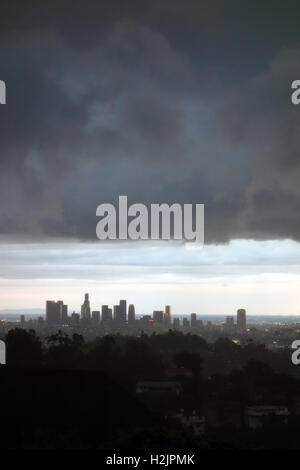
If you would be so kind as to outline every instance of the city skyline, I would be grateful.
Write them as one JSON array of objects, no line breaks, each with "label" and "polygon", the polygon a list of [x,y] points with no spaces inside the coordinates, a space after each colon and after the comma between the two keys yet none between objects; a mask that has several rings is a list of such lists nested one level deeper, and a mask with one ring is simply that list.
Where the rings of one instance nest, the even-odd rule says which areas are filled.
[{"label": "city skyline", "polygon": [[[155,309],[150,312],[136,312],[135,303],[128,303],[127,299],[119,299],[118,303],[113,305],[105,304],[91,306],[90,297],[90,293],[84,293],[84,300],[81,306],[76,309],[69,309],[67,304],[65,304],[63,300],[46,300],[45,317],[47,321],[47,316],[52,318],[54,323],[63,323],[64,320],[73,313],[79,316],[83,321],[91,321],[93,318],[93,314],[100,313],[101,320],[115,320],[121,323],[137,317],[152,315],[153,319],[154,320],[160,323],[169,323],[173,317],[174,319],[172,304],[165,305],[163,310],[159,310]],[[247,310],[239,308],[236,312],[238,325],[240,316],[244,318],[240,322],[245,323],[246,311]],[[199,315],[194,312],[190,312],[188,316]],[[184,316],[183,314],[179,315],[179,317]]]},{"label": "city skyline", "polygon": [[[127,328],[133,328],[140,324],[145,327],[151,326],[155,327],[160,325],[166,328],[200,328],[204,327],[203,321],[198,314],[194,312],[186,316],[182,315],[182,319],[178,316],[172,315],[172,305],[165,305],[164,310],[153,310],[151,314],[144,314],[136,315],[135,304],[128,304],[127,299],[120,299],[118,304],[112,306],[104,304],[98,307],[91,308],[89,293],[84,293],[84,299],[80,309],[80,313],[68,311],[68,306],[61,300],[46,300],[45,317],[38,317],[38,323],[40,326],[45,322],[50,327],[67,327],[69,326],[87,328],[93,325],[95,327],[100,325],[109,330],[114,327],[120,328],[120,331]],[[236,312],[236,322],[233,316],[227,316],[224,323],[225,329],[242,333],[246,333],[247,329],[247,320],[246,309],[240,307]],[[25,325],[25,315],[20,315],[20,321],[21,325]],[[212,322],[208,321],[206,327],[212,326]],[[99,311],[94,309],[99,307]]]}]

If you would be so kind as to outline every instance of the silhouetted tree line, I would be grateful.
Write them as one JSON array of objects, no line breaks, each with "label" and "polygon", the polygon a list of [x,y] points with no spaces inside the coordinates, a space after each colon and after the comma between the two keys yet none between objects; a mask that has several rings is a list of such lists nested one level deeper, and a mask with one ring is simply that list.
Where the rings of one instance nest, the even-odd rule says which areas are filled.
[{"label": "silhouetted tree line", "polygon": [[[170,330],[168,333],[147,335],[143,334],[139,338],[119,335],[109,335],[89,341],[77,334],[69,336],[60,331],[42,341],[35,332],[17,328],[9,331],[6,338],[7,350],[7,370],[74,371],[100,372],[111,378],[134,397],[136,382],[144,380],[175,380],[181,384],[181,395],[172,399],[151,401],[151,397],[146,400],[147,408],[158,413],[161,419],[172,409],[196,410],[201,414],[211,409],[215,414],[218,425],[207,425],[205,436],[195,437],[191,431],[176,423],[153,426],[145,426],[115,440],[121,448],[135,447],[143,449],[145,436],[149,447],[155,447],[158,435],[165,435],[160,443],[167,448],[179,446],[186,448],[193,446],[197,448],[276,448],[281,447],[298,448],[298,442],[292,433],[300,431],[300,423],[296,412],[300,386],[299,369],[291,364],[290,350],[270,351],[262,345],[249,342],[241,346],[225,338],[220,338],[210,345],[200,336]],[[282,428],[276,423],[266,423],[269,432],[248,430],[244,422],[246,406],[255,405],[287,405],[291,413],[288,427]],[[237,431],[230,421],[226,422],[226,415],[234,414],[241,420]],[[73,428],[62,433],[62,438],[70,441],[82,439],[80,432],[70,439],[68,433],[75,433]],[[101,446],[110,447],[108,436],[101,440]],[[42,432],[40,440],[45,441],[45,436]],[[57,440],[53,432],[54,446]]]},{"label": "silhouetted tree line", "polygon": [[[92,341],[85,341],[81,335],[68,336],[60,331],[42,341],[33,330],[17,329],[9,330],[6,338],[7,348],[7,367],[12,368],[38,368],[72,370],[92,370],[104,372],[133,393],[137,381],[146,380],[161,380],[170,379],[169,372],[171,368],[178,368],[177,376],[173,374],[173,379],[181,381],[183,389],[183,405],[188,404],[190,408],[196,404],[199,410],[202,402],[215,401],[219,403],[235,400],[240,402],[242,406],[259,401],[258,397],[270,403],[291,401],[299,380],[299,369],[291,364],[290,351],[284,350],[277,352],[268,351],[263,345],[251,343],[241,346],[221,337],[213,344],[207,344],[203,338],[197,335],[183,333],[171,330],[164,334],[143,335],[139,338],[119,335],[99,337]],[[190,372],[190,377],[180,373],[181,369]]]},{"label": "silhouetted tree line", "polygon": [[161,334],[143,335],[139,338],[120,335],[108,335],[89,341],[85,341],[82,335],[76,334],[69,336],[59,331],[42,341],[36,334],[34,330],[26,330],[17,328],[9,331],[6,337],[7,351],[7,366],[12,367],[25,367],[29,368],[44,367],[48,368],[101,370],[106,371],[117,377],[123,378],[124,372],[131,372],[133,379],[156,379],[164,377],[166,369],[176,364],[175,358],[178,353],[188,353],[186,360],[181,360],[183,366],[189,369],[197,369],[195,362],[200,361],[205,376],[218,374],[227,375],[233,370],[239,370],[245,367],[250,360],[260,361],[268,365],[277,373],[284,373],[300,378],[300,369],[291,364],[291,351],[286,348],[276,352],[267,350],[264,345],[251,342],[245,345],[236,344],[228,339],[218,338],[214,344],[208,344],[200,335],[186,334],[171,330],[167,333]]}]

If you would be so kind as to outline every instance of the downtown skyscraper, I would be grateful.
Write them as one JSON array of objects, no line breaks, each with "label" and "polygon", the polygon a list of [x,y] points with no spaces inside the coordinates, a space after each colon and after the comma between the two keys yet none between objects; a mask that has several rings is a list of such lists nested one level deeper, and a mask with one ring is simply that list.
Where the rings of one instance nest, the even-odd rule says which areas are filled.
[{"label": "downtown skyscraper", "polygon": [[84,302],[81,307],[81,317],[83,320],[90,321],[91,317],[91,312],[89,299],[89,295],[87,292],[85,295]]}]

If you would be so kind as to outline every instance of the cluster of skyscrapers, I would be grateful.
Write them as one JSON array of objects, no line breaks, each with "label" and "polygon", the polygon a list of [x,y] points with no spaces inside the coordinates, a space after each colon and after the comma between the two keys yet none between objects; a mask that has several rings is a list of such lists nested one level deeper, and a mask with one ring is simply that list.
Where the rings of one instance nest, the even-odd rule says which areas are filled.
[{"label": "cluster of skyscrapers", "polygon": [[[97,324],[101,322],[104,324],[114,323],[120,326],[127,324],[132,324],[136,321],[135,310],[135,306],[130,303],[127,310],[127,300],[120,300],[118,305],[114,305],[112,309],[107,305],[102,305],[101,310],[91,310],[89,296],[88,292],[85,295],[80,314],[73,312],[70,317],[68,314],[68,306],[61,301],[50,300],[46,301],[46,323],[49,325],[88,324],[90,323]],[[153,321],[164,324],[169,325],[171,324],[171,306],[167,305],[164,312],[163,310],[153,312],[153,318],[147,315],[143,317],[144,321]]]},{"label": "cluster of skyscrapers", "polygon": [[135,320],[135,308],[133,304],[130,304],[127,311],[127,300],[120,300],[119,305],[114,305],[112,309],[107,305],[102,305],[101,310],[95,310],[91,311],[90,302],[88,293],[86,293],[81,308],[81,314],[73,312],[71,316],[68,316],[68,307],[61,301],[56,301],[50,300],[46,301],[46,321],[48,325],[80,324],[78,323],[87,324],[92,323],[96,324],[101,322],[106,323],[114,322],[121,326],[128,322],[132,324]]},{"label": "cluster of skyscrapers", "polygon": [[63,303],[64,302],[60,300],[58,301],[53,301],[50,300],[46,301],[46,320],[48,324],[58,325],[59,324],[66,324],[68,320],[68,306]]},{"label": "cluster of skyscrapers", "polygon": [[[102,305],[101,310],[91,310],[90,302],[88,293],[85,294],[80,314],[73,312],[70,317],[68,314],[68,306],[64,304],[62,300],[56,301],[50,300],[46,301],[46,323],[49,325],[97,325],[101,323],[103,325],[113,325],[119,327],[136,324],[135,306],[130,303],[127,310],[127,300],[120,300],[118,305],[114,305],[111,309],[108,305]],[[152,315],[143,315],[137,322],[144,326],[158,325],[168,326],[188,328],[203,328],[203,321],[197,318],[196,313],[192,313],[189,319],[185,317],[182,318],[182,324],[179,317],[172,319],[171,310],[171,305],[166,305],[164,310],[154,310]],[[225,322],[224,327],[226,331],[231,332],[236,331],[242,333],[246,331],[246,309],[239,309],[237,312],[236,325],[233,316],[227,316]],[[206,326],[210,327],[212,322],[208,321]]]},{"label": "cluster of skyscrapers", "polygon": [[232,316],[228,316],[226,317],[225,328],[229,331],[231,331],[235,329],[239,332],[245,332],[247,327],[246,322],[246,310],[244,309],[238,309],[237,312],[237,321],[235,325],[234,321],[234,317]]}]

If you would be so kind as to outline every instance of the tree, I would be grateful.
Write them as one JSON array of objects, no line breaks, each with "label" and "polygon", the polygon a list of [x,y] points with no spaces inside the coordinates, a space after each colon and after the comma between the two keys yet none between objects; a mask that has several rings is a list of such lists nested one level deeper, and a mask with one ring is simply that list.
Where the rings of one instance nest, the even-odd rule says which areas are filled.
[{"label": "tree", "polygon": [[8,331],[6,336],[7,354],[6,362],[8,367],[23,368],[34,368],[42,366],[42,344],[40,340],[36,335],[35,330],[29,330],[29,331],[18,328]]}]

